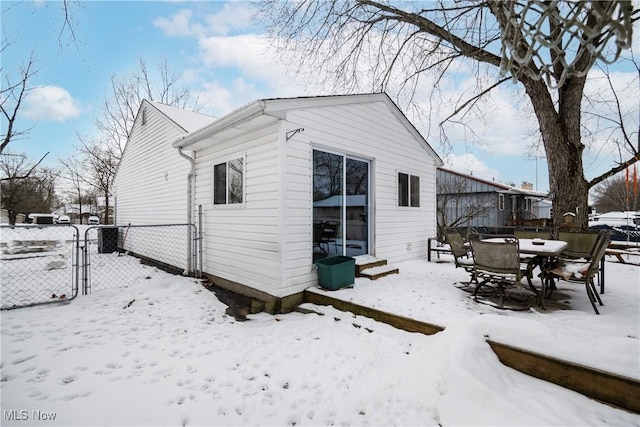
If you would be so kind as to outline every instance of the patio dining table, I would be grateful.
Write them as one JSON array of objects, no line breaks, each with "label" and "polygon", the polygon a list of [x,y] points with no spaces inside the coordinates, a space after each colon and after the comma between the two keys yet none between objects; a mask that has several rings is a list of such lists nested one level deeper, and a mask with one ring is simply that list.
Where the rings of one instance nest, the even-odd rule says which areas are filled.
[{"label": "patio dining table", "polygon": [[564,249],[568,247],[568,242],[559,240],[533,239],[519,239],[519,247],[521,255],[530,255],[526,258],[527,262],[527,279],[529,286],[536,295],[538,299],[539,306],[544,309],[544,299],[547,290],[555,288],[555,280],[551,277],[545,277],[541,279],[542,283],[541,292],[538,292],[533,283],[533,270],[538,266],[543,272],[551,262],[561,254]]},{"label": "patio dining table", "polygon": [[[551,240],[535,238],[531,239],[522,238],[517,240],[519,241],[519,250],[522,260],[526,262],[527,266],[526,276],[529,287],[535,294],[538,302],[538,305],[544,309],[544,298],[546,289],[555,286],[552,278],[542,278],[542,284],[540,293],[533,283],[533,271],[537,266],[543,271],[545,267],[561,254],[563,250],[567,248],[569,242],[558,240]],[[503,240],[503,238],[491,238],[485,240]]]}]

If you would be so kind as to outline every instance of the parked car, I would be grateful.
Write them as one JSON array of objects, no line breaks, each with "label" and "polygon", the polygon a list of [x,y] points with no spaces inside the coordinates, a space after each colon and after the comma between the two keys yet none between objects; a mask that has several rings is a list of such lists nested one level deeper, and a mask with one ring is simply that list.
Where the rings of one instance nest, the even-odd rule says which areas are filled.
[{"label": "parked car", "polygon": [[69,216],[67,215],[60,215],[57,220],[56,223],[59,224],[71,224],[71,221]]},{"label": "parked car", "polygon": [[97,216],[89,216],[88,220],[88,224],[91,225],[99,225],[100,223],[99,217]]}]

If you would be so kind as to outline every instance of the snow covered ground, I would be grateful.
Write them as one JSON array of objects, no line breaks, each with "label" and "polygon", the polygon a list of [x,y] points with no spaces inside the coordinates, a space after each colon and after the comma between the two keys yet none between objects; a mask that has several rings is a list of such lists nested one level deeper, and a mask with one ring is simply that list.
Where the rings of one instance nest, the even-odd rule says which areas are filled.
[{"label": "snow covered ground", "polygon": [[375,281],[357,279],[354,288],[335,291],[331,295],[445,326],[446,330],[432,336],[405,332],[375,321],[328,307],[307,306],[325,315],[294,313],[274,316],[266,314],[250,315],[248,322],[238,322],[225,314],[226,307],[209,291],[193,280],[160,272],[120,289],[109,289],[81,296],[65,305],[33,307],[2,312],[1,394],[2,425],[368,425],[606,425],[639,426],[640,416],[601,404],[577,393],[528,376],[502,365],[485,341],[487,336],[494,340],[565,358],[635,378],[640,378],[639,267],[607,262],[607,289],[600,317],[593,313],[582,286],[562,283],[560,291],[570,295],[571,310],[502,311],[477,303],[452,284],[468,276],[452,264],[420,261],[399,264],[400,274]]}]

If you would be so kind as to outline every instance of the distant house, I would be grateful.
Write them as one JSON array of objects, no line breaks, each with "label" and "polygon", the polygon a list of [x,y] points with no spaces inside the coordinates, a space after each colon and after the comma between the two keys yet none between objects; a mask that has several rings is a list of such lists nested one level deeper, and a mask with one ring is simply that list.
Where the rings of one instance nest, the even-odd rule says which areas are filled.
[{"label": "distant house", "polygon": [[548,199],[547,194],[534,191],[531,184],[525,183],[519,188],[461,173],[440,167],[437,172],[438,227],[457,226],[495,227],[516,226],[533,226],[546,227],[551,217],[551,203]]},{"label": "distant house", "polygon": [[[314,262],[330,255],[371,255],[394,262],[426,257],[427,238],[436,233],[436,168],[442,164],[441,159],[386,94],[355,95],[259,100],[217,119],[192,115],[144,101],[139,112],[115,179],[116,224],[196,222],[198,209],[202,207],[203,272],[217,284],[262,301],[291,301],[299,297],[304,289],[317,283]],[[330,245],[320,246],[315,243],[329,227],[334,231]],[[186,117],[200,129],[181,124]]]},{"label": "distant house", "polygon": [[95,206],[92,204],[66,204],[60,213],[67,215],[72,219],[72,223],[78,224],[82,224],[86,223],[88,217],[94,214],[95,210]]}]

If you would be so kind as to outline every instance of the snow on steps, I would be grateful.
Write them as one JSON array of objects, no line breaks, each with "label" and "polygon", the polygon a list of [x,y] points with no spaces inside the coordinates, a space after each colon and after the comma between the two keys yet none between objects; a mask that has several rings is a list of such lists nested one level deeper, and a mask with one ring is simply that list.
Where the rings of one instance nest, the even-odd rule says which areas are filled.
[{"label": "snow on steps", "polygon": [[365,277],[374,280],[392,274],[399,274],[399,269],[393,266],[387,264],[387,260],[383,259],[378,259],[370,255],[355,256],[356,272],[356,277]]}]

